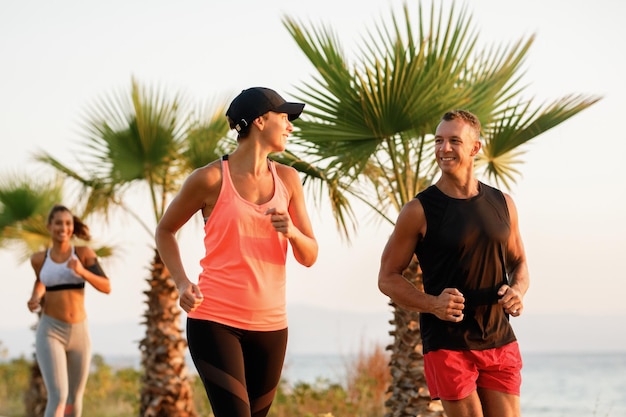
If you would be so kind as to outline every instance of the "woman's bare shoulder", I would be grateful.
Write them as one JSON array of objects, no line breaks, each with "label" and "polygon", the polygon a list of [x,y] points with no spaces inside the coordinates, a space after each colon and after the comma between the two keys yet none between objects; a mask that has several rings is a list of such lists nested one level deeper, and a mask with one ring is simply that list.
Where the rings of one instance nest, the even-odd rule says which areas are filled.
[{"label": "woman's bare shoulder", "polygon": [[281,163],[275,162],[276,171],[280,178],[285,182],[291,184],[294,182],[301,184],[301,181],[299,173],[296,169],[290,166]]},{"label": "woman's bare shoulder", "polygon": [[39,251],[32,254],[30,258],[31,266],[32,264],[33,268],[40,269],[42,266],[46,256],[47,250],[42,250],[44,251]]},{"label": "woman's bare shoulder", "polygon": [[96,256],[95,252],[92,247],[82,245],[80,246],[75,246],[75,248],[76,254],[81,261],[85,259],[86,258],[91,258]]},{"label": "woman's bare shoulder", "polygon": [[221,182],[221,177],[222,173],[220,160],[216,160],[202,167],[197,168],[188,176],[187,182],[201,183],[209,187],[214,186]]}]

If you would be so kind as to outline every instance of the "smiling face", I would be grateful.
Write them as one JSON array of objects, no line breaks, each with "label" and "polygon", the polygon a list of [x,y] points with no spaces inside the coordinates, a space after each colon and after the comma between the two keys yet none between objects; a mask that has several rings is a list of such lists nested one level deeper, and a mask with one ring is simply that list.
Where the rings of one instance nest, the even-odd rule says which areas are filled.
[{"label": "smiling face", "polygon": [[438,125],[435,136],[435,154],[438,165],[443,173],[453,173],[458,170],[465,172],[467,168],[473,168],[473,159],[481,148],[481,144],[475,130],[465,121],[458,119],[453,120],[444,120]]},{"label": "smiling face", "polygon": [[270,111],[265,115],[264,120],[263,134],[268,144],[273,148],[273,152],[281,152],[285,150],[287,139],[289,135],[293,130],[293,125],[288,118],[288,114],[284,113],[277,113]]},{"label": "smiling face", "polygon": [[50,233],[51,237],[54,241],[61,242],[68,241],[72,237],[74,230],[74,224],[73,215],[69,211],[61,210],[53,213],[47,226],[48,230]]}]

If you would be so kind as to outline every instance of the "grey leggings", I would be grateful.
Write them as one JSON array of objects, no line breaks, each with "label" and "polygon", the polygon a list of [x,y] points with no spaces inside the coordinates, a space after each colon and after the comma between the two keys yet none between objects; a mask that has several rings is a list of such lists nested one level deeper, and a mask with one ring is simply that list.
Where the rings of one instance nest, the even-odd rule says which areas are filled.
[{"label": "grey leggings", "polygon": [[82,399],[89,372],[91,353],[91,342],[86,320],[80,323],[72,324],[55,319],[43,314],[38,324],[36,335],[36,357],[42,374],[48,397],[44,417],[80,417],[82,413]]}]

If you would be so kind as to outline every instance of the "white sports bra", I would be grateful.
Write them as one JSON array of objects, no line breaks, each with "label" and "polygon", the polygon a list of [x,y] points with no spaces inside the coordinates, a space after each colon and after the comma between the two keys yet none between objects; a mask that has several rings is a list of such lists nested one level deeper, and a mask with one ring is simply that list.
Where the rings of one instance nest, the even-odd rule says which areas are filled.
[{"label": "white sports bra", "polygon": [[72,246],[72,254],[67,260],[61,263],[57,263],[50,258],[50,249],[47,250],[45,259],[39,274],[39,278],[42,283],[46,287],[46,291],[56,291],[70,289],[80,289],[85,287],[85,283],[84,279],[78,276],[72,269],[68,268],[67,264],[69,260],[72,257],[76,256],[75,248]]}]

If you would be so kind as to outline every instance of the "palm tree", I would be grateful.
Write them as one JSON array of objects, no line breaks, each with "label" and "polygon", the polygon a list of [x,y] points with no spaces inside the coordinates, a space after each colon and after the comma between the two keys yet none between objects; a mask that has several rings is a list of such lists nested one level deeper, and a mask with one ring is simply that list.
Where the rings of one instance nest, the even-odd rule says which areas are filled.
[{"label": "palm tree", "polygon": [[[63,182],[59,177],[50,181],[38,182],[34,179],[15,174],[0,177],[0,249],[11,249],[17,251],[19,262],[26,262],[32,253],[43,250],[48,247],[50,238],[46,225],[48,212],[54,204],[64,201],[63,194]],[[33,360],[31,367],[29,388],[24,397],[26,414],[30,417],[42,417],[46,408],[47,395],[40,369],[37,361]],[[112,248],[105,246],[95,249],[98,256],[106,257],[112,255]],[[85,217],[88,213],[83,212],[79,217]]]},{"label": "palm tree", "polygon": [[38,183],[26,176],[17,174],[0,176],[0,249],[18,249],[18,260],[22,262],[27,261],[32,253],[47,248],[49,241],[49,233],[46,227],[48,211],[56,203],[63,201],[62,182],[58,179]]},{"label": "palm tree", "polygon": [[[391,14],[391,23],[381,22],[366,38],[359,57],[350,62],[331,27],[306,25],[287,16],[282,20],[290,34],[316,70],[312,80],[302,84],[296,95],[309,105],[306,114],[296,121],[295,141],[299,156],[317,166],[323,166],[327,184],[335,184],[330,198],[338,227],[345,238],[350,238],[350,226],[355,227],[350,201],[358,200],[370,208],[376,219],[392,224],[403,205],[436,180],[437,168],[433,155],[433,133],[442,114],[451,109],[464,108],[476,114],[483,123],[483,152],[477,160],[478,173],[506,187],[517,178],[523,145],[597,102],[599,97],[571,95],[537,107],[525,95],[525,86],[521,85],[523,63],[535,37],[531,36],[504,47],[499,46],[479,49],[477,32],[465,7],[458,12],[453,3],[447,16],[433,1],[429,10],[418,3],[416,21],[405,3],[402,15]],[[418,313],[407,311],[392,303],[393,310],[390,370],[392,378],[386,416],[442,416],[443,411],[439,403],[431,401],[425,384]],[[405,272],[405,278],[421,288],[420,268],[415,259]]]},{"label": "palm tree", "polygon": [[[0,249],[17,249],[19,262],[26,262],[32,253],[46,248],[49,241],[49,234],[45,226],[47,212],[53,204],[62,201],[62,193],[61,184],[57,181],[47,184],[38,185],[27,178],[15,175],[2,176],[2,182],[0,186]],[[34,417],[43,416],[47,400],[47,395],[40,369],[35,359],[31,364],[29,388],[24,397],[27,416]]]},{"label": "palm tree", "polygon": [[[180,186],[183,178],[192,170],[216,158],[227,150],[230,142],[221,140],[229,131],[222,104],[215,112],[189,110],[186,100],[180,93],[169,99],[162,89],[141,87],[133,78],[130,95],[123,93],[104,98],[89,109],[86,116],[85,132],[86,136],[81,151],[80,169],[70,168],[46,153],[38,154],[38,160],[48,163],[83,186],[86,207],[108,214],[114,208],[120,208],[134,218],[146,232],[150,241],[154,246],[154,229],[163,214],[170,199]],[[182,335],[177,290],[155,247],[148,278],[148,289],[144,292],[147,297],[143,323],[146,327],[145,337],[139,342],[143,369],[140,416],[169,416],[192,417],[198,415],[193,404],[192,392],[184,357],[186,342]],[[131,190],[148,191],[153,216],[151,223],[141,214],[141,207],[130,207],[123,198]]]}]

